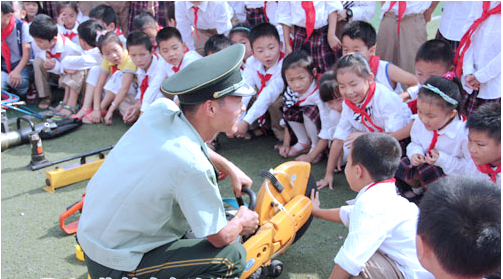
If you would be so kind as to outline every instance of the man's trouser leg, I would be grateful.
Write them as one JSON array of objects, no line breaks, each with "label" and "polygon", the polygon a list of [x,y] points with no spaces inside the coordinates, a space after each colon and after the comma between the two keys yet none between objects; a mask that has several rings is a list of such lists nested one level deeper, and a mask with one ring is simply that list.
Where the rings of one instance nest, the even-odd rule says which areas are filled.
[{"label": "man's trouser leg", "polygon": [[86,262],[91,278],[97,279],[101,277],[119,278],[120,279],[124,277],[141,279],[146,278],[216,278],[235,278],[240,276],[244,269],[246,257],[246,252],[241,243],[234,243],[222,248],[215,248],[205,239],[181,239],[170,244],[164,245],[153,250],[145,254],[136,270],[129,272],[119,272],[102,266],[92,261],[86,255]]}]

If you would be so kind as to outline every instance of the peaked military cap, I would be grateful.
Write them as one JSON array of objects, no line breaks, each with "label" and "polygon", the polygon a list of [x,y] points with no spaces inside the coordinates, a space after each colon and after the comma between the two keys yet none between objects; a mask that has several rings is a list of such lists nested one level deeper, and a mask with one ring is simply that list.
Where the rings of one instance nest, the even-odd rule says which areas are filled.
[{"label": "peaked military cap", "polygon": [[163,81],[161,87],[161,92],[166,95],[177,95],[182,104],[198,104],[208,100],[214,100],[228,95],[239,96],[251,96],[256,93],[250,86],[245,83],[240,71],[240,67],[244,57],[245,51],[244,45],[240,44],[235,44],[213,54],[197,60],[186,66],[186,67]]}]

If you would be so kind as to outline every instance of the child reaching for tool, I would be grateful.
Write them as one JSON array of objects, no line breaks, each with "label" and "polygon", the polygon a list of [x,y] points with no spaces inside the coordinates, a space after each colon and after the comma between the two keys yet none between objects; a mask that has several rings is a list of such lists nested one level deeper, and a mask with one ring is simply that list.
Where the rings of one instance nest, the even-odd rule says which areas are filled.
[{"label": "child reaching for tool", "polygon": [[[279,154],[285,158],[297,156],[314,148],[318,141],[318,132],[320,125],[320,110],[317,105],[321,105],[321,101],[319,97],[317,80],[315,78],[317,72],[314,66],[313,60],[303,51],[298,51],[290,54],[284,59],[281,73],[286,86],[284,94],[283,119],[287,125],[285,129],[285,135],[283,143],[279,148]],[[289,128],[295,134],[297,141],[296,145],[290,146]]]},{"label": "child reaching for tool", "polygon": [[325,177],[316,183],[320,189],[328,186],[332,190],[333,180],[333,173],[344,146],[345,144],[349,149],[354,140],[363,133],[382,132],[389,134],[399,140],[404,139],[408,137],[408,133],[403,133],[401,129],[409,124],[411,112],[407,105],[403,103],[398,95],[388,89],[383,85],[376,83],[367,61],[364,56],[358,53],[349,54],[340,59],[337,64],[336,77],[339,89],[342,95],[345,99],[339,123],[334,134],[334,139],[331,145]]},{"label": "child reaching for tool", "polygon": [[348,156],[345,174],[350,188],[358,194],[354,200],[348,201],[348,205],[337,208],[324,209],[320,208],[319,194],[313,189],[311,195],[313,216],[326,220],[341,223],[348,227],[349,231],[344,243],[333,260],[335,264],[329,278],[400,278],[428,279],[434,277],[421,266],[416,253],[416,227],[419,211],[416,205],[397,195],[394,174],[400,162],[401,148],[397,140],[390,136],[380,133],[367,133],[354,140],[351,151]]},{"label": "child reaching for tool", "polygon": [[[98,39],[98,46],[104,58],[98,80],[93,93],[93,110],[90,114],[91,123],[98,123],[103,120],[107,125],[111,125],[114,111],[119,108],[124,116],[130,105],[134,104],[136,92],[136,85],[133,81],[136,67],[129,56],[128,52],[123,46],[118,36],[113,32],[108,32]],[[121,105],[126,98],[129,100],[128,104]],[[102,90],[105,90],[105,95],[102,100]],[[83,122],[88,123],[85,118]]]},{"label": "child reaching for tool", "polygon": [[459,174],[469,162],[465,155],[464,146],[466,146],[467,134],[465,127],[465,118],[462,114],[462,104],[461,85],[457,79],[451,80],[434,75],[423,84],[419,92],[417,104],[418,112],[417,117],[412,126],[411,133],[411,142],[407,147],[407,157],[402,158],[401,164],[396,173],[396,177],[404,181],[412,187],[412,191],[404,194],[407,198],[417,198],[426,190],[424,186],[447,174]]}]

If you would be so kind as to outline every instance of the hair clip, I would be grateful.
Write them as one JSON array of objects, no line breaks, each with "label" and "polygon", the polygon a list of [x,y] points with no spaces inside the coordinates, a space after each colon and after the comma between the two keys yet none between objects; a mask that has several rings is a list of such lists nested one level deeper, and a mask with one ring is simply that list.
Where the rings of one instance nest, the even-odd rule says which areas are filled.
[{"label": "hair clip", "polygon": [[442,76],[442,77],[452,81],[454,79],[455,75],[456,74],[452,71],[449,71],[445,73]]},{"label": "hair clip", "polygon": [[455,106],[459,105],[458,104],[458,101],[449,96],[436,87],[429,84],[423,84],[422,87],[423,88],[427,89],[435,93],[440,96],[443,100]]},{"label": "hair clip", "polygon": [[101,36],[105,35],[107,32],[106,30],[101,31],[97,30],[99,31],[96,31],[96,42],[98,42],[100,40]]}]

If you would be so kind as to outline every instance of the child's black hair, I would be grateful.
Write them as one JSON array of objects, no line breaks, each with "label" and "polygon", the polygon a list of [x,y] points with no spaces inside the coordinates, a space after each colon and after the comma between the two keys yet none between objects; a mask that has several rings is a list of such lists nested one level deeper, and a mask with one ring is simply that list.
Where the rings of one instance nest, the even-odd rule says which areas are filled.
[{"label": "child's black hair", "polygon": [[250,27],[248,23],[246,22],[238,23],[238,24],[232,28],[229,34],[229,38],[231,38],[233,34],[238,33],[242,34],[247,38],[249,38],[250,31]]},{"label": "child's black hair", "polygon": [[126,43],[128,50],[130,46],[135,46],[142,45],[150,52],[151,52],[153,47],[151,42],[150,39],[147,34],[141,31],[134,31],[128,35]]},{"label": "child's black hair", "polygon": [[337,79],[337,74],[345,69],[350,68],[360,77],[365,79],[369,79],[372,73],[369,65],[365,57],[359,53],[352,53],[344,56],[340,58],[336,65],[335,75]]},{"label": "child's black hair", "polygon": [[[463,108],[463,98],[461,94],[462,87],[460,82],[457,78],[453,78],[453,80],[438,76],[432,76],[426,81],[419,91],[418,98],[427,98],[430,100],[434,100],[436,104],[442,108],[445,112],[449,112],[456,109],[459,117],[462,118]],[[454,104],[448,100],[445,100],[443,96],[434,90],[428,89],[428,85],[432,86],[436,88],[449,97],[454,100],[458,104]]]},{"label": "child's black hair", "polygon": [[56,6],[57,14],[60,15],[61,13],[61,9],[65,7],[69,7],[74,10],[77,15],[79,11],[78,8],[78,3],[75,1],[56,1]]},{"label": "child's black hair", "polygon": [[282,64],[281,75],[283,79],[285,86],[285,91],[287,86],[288,86],[286,76],[286,70],[292,68],[296,68],[298,67],[303,68],[310,74],[313,79],[315,79],[315,70],[314,72],[315,67],[313,59],[305,51],[301,50],[297,51],[291,53],[285,57]]},{"label": "child's black hair", "polygon": [[13,13],[14,11],[13,6],[11,1],[2,1],[1,4],[1,10],[2,14],[7,15],[5,14]]},{"label": "child's black hair", "polygon": [[445,40],[437,39],[433,39],[423,43],[419,48],[416,54],[415,61],[417,62],[421,60],[428,62],[438,62],[443,64],[448,69],[452,64],[453,58],[453,51],[450,46]]},{"label": "child's black hair", "polygon": [[221,50],[226,48],[231,45],[232,45],[232,43],[229,38],[222,34],[214,34],[207,40],[204,46],[204,56],[206,56],[210,54],[215,53]]},{"label": "child's black hair", "polygon": [[89,11],[89,17],[101,20],[107,25],[111,24],[112,22],[117,28],[117,16],[115,12],[111,6],[107,4],[101,4],[97,6],[96,6]]},{"label": "child's black hair", "polygon": [[348,36],[352,39],[361,39],[365,44],[369,48],[373,47],[376,43],[376,31],[372,25],[367,22],[363,21],[352,21],[345,26],[343,30],[341,36],[341,40],[344,36]]},{"label": "child's black hair", "polygon": [[490,102],[492,103],[487,103],[480,106],[471,114],[469,116],[466,123],[466,127],[470,130],[474,130],[482,132],[487,132],[488,136],[493,139],[498,143],[502,142],[501,141],[501,104],[494,102]]},{"label": "child's black hair", "polygon": [[499,270],[501,262],[501,186],[486,179],[463,176],[449,176],[439,179],[430,185],[419,205],[420,210],[417,227],[417,233],[430,250],[431,249],[442,268],[449,273],[461,277],[482,277],[493,273]]},{"label": "child's black hair", "polygon": [[353,142],[353,146],[351,151],[352,165],[361,164],[369,173],[374,182],[382,181],[394,177],[396,171],[400,163],[401,153],[401,147],[396,139],[388,135],[381,133],[367,133],[360,136]]},{"label": "child's black hair", "polygon": [[172,38],[172,37],[176,37],[177,38],[183,43],[183,40],[179,30],[173,27],[165,27],[158,32],[156,38],[157,44],[161,43],[160,42],[168,40]]},{"label": "child's black hair", "polygon": [[99,36],[97,43],[98,48],[102,51],[103,46],[108,43],[110,42],[114,42],[118,44],[122,47],[124,47],[122,43],[117,34],[114,33],[116,32],[110,31],[101,36]]},{"label": "child's black hair", "polygon": [[145,10],[143,10],[133,18],[132,27],[133,31],[143,31],[143,29],[148,27],[157,28],[157,22],[154,16],[149,12]]},{"label": "child's black hair", "polygon": [[328,102],[335,99],[342,98],[342,96],[339,91],[336,80],[335,75],[335,70],[326,70],[321,76],[319,80],[319,95],[322,102]]},{"label": "child's black hair", "polygon": [[51,17],[47,15],[43,14],[37,14],[34,18],[29,28],[29,32],[32,37],[44,39],[49,41],[58,35],[58,29],[57,25]]},{"label": "child's black hair", "polygon": [[105,31],[105,29],[103,25],[97,21],[92,19],[90,19],[80,24],[77,29],[78,33],[80,39],[82,39],[89,45],[93,47],[97,47],[97,36],[99,32],[101,32]]},{"label": "child's black hair", "polygon": [[254,41],[261,37],[271,37],[275,38],[278,42],[279,43],[281,42],[279,34],[275,26],[269,23],[260,23],[262,24],[255,25],[250,31],[249,38],[251,46],[253,50],[253,45]]}]

